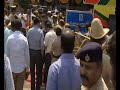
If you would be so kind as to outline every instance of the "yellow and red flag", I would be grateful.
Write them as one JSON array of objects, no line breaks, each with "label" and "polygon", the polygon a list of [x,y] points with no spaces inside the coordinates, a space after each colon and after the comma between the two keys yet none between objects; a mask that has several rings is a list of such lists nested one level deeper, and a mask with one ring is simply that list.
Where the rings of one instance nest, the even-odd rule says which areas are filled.
[{"label": "yellow and red flag", "polygon": [[108,27],[109,25],[108,21],[109,23],[109,15],[111,14],[115,14],[116,0],[84,0],[84,4],[90,4],[94,5],[94,18],[99,18],[101,21],[104,27]]},{"label": "yellow and red flag", "polygon": [[108,27],[109,25],[108,21],[109,23],[109,15],[111,14],[115,15],[115,7],[106,6],[100,5],[94,5],[94,18],[99,18],[101,21],[104,27]]},{"label": "yellow and red flag", "polygon": [[92,4],[92,5],[96,4],[101,0],[84,0],[84,3],[87,4]]}]

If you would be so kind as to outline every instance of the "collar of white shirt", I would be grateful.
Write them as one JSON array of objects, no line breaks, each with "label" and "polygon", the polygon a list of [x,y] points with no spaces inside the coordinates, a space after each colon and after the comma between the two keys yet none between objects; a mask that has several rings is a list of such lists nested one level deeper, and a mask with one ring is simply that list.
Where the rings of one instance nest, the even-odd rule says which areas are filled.
[{"label": "collar of white shirt", "polygon": [[13,32],[16,33],[21,33],[21,32],[17,30],[18,31]]}]

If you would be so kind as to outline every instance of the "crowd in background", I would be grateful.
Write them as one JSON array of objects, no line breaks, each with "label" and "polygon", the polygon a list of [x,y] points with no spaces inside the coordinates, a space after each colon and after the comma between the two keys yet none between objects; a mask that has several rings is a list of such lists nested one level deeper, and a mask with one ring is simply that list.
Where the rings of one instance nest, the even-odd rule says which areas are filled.
[{"label": "crowd in background", "polygon": [[[95,18],[90,22],[86,22],[86,33],[80,33],[80,24],[76,25],[76,30],[71,30],[69,24],[65,22],[65,18],[66,18],[65,14],[61,11],[57,10],[47,10],[47,11],[42,8],[32,9],[28,9],[25,13],[24,9],[21,9],[19,14],[16,14],[16,7],[11,5],[11,12],[8,16],[5,12],[4,15],[4,46],[6,67],[11,71],[10,74],[6,74],[6,81],[5,86],[6,90],[23,90],[24,80],[28,79],[29,71],[30,67],[31,83],[31,90],[40,90],[40,88],[43,84],[46,88],[46,90],[103,90],[114,90],[116,86],[115,68],[116,66],[116,52],[115,54],[116,46],[116,32],[115,32],[108,36],[109,28],[104,28],[99,18]],[[8,83],[8,77],[12,79]],[[8,73],[7,68],[4,73]]]}]

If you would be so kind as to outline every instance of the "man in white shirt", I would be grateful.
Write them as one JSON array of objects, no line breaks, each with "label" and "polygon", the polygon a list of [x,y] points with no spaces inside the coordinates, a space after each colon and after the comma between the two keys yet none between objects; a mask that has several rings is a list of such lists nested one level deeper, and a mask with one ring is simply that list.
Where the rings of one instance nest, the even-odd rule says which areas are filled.
[{"label": "man in white shirt", "polygon": [[23,88],[25,77],[26,72],[28,73],[29,64],[30,60],[29,53],[29,47],[28,42],[26,37],[22,35],[22,33],[20,31],[22,25],[20,20],[17,19],[13,21],[13,32],[14,30],[13,34],[8,37],[6,44],[6,55],[9,57],[12,71],[13,75],[14,82],[15,86],[15,90],[23,90]]},{"label": "man in white shirt", "polygon": [[52,25],[50,21],[49,20],[46,24],[46,25],[48,31],[45,36],[45,42],[44,40],[45,48],[45,66],[44,79],[44,83],[46,84],[48,72],[49,67],[51,64],[52,56],[51,58],[51,54],[50,51],[51,53],[51,48],[54,40],[56,40],[54,39],[58,37],[57,36],[55,32],[52,28]]},{"label": "man in white shirt", "polygon": [[22,31],[24,35],[25,37],[26,35],[26,22],[27,18],[25,14],[24,13],[24,9],[21,9],[21,13],[17,16],[21,19],[22,27]]}]

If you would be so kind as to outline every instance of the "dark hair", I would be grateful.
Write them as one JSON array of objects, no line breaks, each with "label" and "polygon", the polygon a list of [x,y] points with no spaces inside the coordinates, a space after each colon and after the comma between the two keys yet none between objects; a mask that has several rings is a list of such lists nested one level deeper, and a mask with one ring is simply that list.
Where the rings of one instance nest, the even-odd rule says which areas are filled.
[{"label": "dark hair", "polygon": [[37,17],[35,17],[33,21],[35,26],[37,24],[40,23],[40,19]]},{"label": "dark hair", "polygon": [[52,23],[48,20],[46,23],[46,27],[48,28],[52,28]]},{"label": "dark hair", "polygon": [[63,31],[61,35],[61,48],[62,48],[64,53],[72,53],[74,48],[75,35],[73,31],[69,29],[68,29],[64,31]]},{"label": "dark hair", "polygon": [[21,30],[22,24],[20,19],[16,19],[12,21],[11,22],[11,27],[16,31],[17,30]]},{"label": "dark hair", "polygon": [[57,36],[60,36],[62,32],[63,31],[59,28],[56,28],[55,31]]}]

